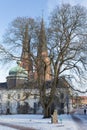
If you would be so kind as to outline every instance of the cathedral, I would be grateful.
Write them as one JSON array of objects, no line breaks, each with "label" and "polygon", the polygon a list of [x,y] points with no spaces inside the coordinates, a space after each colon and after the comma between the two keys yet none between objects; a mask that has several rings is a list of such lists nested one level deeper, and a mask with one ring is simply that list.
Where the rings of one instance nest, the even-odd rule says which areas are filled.
[{"label": "cathedral", "polygon": [[[9,70],[9,73],[6,79],[6,82],[4,83],[0,83],[0,114],[20,114],[35,113],[33,114],[39,113],[43,113],[43,109],[41,105],[39,96],[37,88],[35,88],[31,90],[31,87],[28,87],[32,85],[31,82],[37,80],[38,76],[37,72],[40,72],[40,79],[44,79],[46,81],[51,81],[52,79],[51,74],[50,76],[51,72],[50,60],[48,56],[48,52],[47,48],[45,31],[44,22],[42,18],[40,32],[39,36],[39,40],[37,52],[37,66],[39,66],[38,69],[36,69],[37,67],[35,66],[33,71],[33,62],[31,57],[29,40],[28,33],[28,25],[26,25],[25,30],[24,40],[23,44],[21,57],[20,61],[17,61],[17,65]],[[59,113],[66,113],[68,108],[70,112],[72,109],[72,102],[69,95],[71,92],[70,88],[67,89],[67,83],[65,79],[63,78],[61,78],[59,82],[58,88],[61,92],[60,97],[56,98],[54,103]],[[43,64],[41,61],[41,59],[43,60],[47,67],[46,66],[46,71],[44,75]]]}]

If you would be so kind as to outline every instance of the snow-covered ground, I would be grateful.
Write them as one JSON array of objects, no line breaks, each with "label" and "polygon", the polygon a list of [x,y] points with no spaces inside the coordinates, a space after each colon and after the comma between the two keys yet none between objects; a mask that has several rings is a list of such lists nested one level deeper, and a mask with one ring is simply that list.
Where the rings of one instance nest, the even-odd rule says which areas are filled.
[{"label": "snow-covered ground", "polygon": [[[23,126],[37,129],[38,130],[76,130],[78,129],[76,124],[72,119],[70,115],[65,115],[67,114],[61,115],[59,115],[58,118],[58,124],[52,124],[51,122],[51,118],[47,119],[43,119],[43,116],[41,115],[35,115],[29,114],[27,115],[0,115],[0,122],[9,123],[11,124]],[[0,125],[0,130],[16,130],[14,129],[9,127],[3,126]]]}]

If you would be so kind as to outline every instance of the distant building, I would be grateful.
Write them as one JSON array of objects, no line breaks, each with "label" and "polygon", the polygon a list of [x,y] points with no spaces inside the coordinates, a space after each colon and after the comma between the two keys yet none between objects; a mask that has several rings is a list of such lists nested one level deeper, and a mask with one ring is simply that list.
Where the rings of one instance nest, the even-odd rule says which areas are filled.
[{"label": "distant building", "polygon": [[87,96],[80,96],[82,106],[83,105],[87,105]]},{"label": "distant building", "polygon": [[[13,75],[13,72],[12,74],[12,78],[11,75],[7,77],[7,83],[0,83],[0,113],[3,114],[10,114],[25,113],[23,114],[30,113],[43,113],[43,110],[40,101],[38,90],[37,88],[32,90],[32,92],[29,86],[20,87],[24,85],[26,81],[26,76],[24,81],[24,75],[22,75],[18,76],[18,72],[17,71],[17,76]],[[52,113],[55,108],[56,108],[60,114],[63,113],[71,112],[73,108],[72,107],[71,92],[69,91],[72,91],[68,88],[67,87],[65,79],[60,78],[58,86],[58,91],[56,91],[54,100],[52,104],[50,112],[51,111]],[[8,72],[12,72],[12,70]],[[20,81],[23,80],[22,82]],[[10,82],[11,84],[9,84]],[[10,85],[12,84],[12,86]],[[12,79],[9,79],[10,78]],[[9,85],[11,86],[8,86]]]},{"label": "distant building", "polygon": [[87,106],[87,96],[85,96],[73,95],[72,100],[72,106],[75,108],[83,106]]}]

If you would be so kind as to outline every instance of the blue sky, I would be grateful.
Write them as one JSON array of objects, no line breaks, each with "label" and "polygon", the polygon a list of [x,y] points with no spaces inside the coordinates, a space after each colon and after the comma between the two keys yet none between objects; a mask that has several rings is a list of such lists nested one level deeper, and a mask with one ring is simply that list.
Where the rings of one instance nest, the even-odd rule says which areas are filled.
[{"label": "blue sky", "polygon": [[9,23],[15,19],[15,18],[19,16],[22,16],[35,17],[33,18],[37,17],[42,16],[42,9],[44,13],[44,19],[48,19],[47,18],[49,14],[53,9],[56,5],[63,3],[69,3],[73,5],[76,4],[87,5],[87,0],[0,0],[0,40],[3,33],[4,33],[6,28],[7,28]]},{"label": "blue sky", "polygon": [[[1,32],[0,30],[0,35],[4,33],[5,29],[7,28],[9,23],[15,19],[16,17],[21,16],[36,17],[41,16],[42,12],[43,9],[47,11],[46,8],[47,10],[47,0],[0,0],[0,28]],[[46,14],[47,14],[47,12],[43,12]]]},{"label": "blue sky", "polygon": [[[8,28],[8,24],[12,22],[10,21],[13,21],[16,17],[20,16],[24,16],[36,18],[37,17],[42,16],[42,9],[44,13],[43,14],[45,21],[48,18],[49,14],[53,9],[56,5],[58,5],[62,3],[70,3],[71,5],[80,4],[84,6],[87,6],[87,0],[0,0],[0,43],[2,40],[2,36],[5,32],[6,28]],[[0,82],[3,81],[7,80],[6,79],[7,74],[8,76],[8,70],[9,70],[11,66],[7,69],[7,71],[5,70],[4,72],[4,69],[0,68]]]}]

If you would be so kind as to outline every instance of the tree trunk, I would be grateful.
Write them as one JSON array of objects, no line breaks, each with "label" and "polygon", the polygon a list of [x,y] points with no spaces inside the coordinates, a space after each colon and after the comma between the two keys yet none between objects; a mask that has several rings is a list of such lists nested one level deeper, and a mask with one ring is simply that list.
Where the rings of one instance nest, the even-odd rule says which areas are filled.
[{"label": "tree trunk", "polygon": [[48,118],[52,116],[51,115],[50,107],[46,106],[44,108],[44,118]]}]

